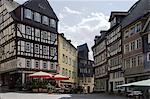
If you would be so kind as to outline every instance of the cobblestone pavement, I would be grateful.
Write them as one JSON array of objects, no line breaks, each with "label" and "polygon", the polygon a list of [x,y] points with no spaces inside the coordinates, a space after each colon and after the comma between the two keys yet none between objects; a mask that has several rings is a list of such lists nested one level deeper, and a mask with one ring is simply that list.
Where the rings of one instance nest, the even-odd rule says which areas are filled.
[{"label": "cobblestone pavement", "polygon": [[41,94],[35,93],[14,93],[10,92],[12,93],[0,93],[0,99],[130,99],[125,97],[120,96],[116,96],[105,94],[53,94],[39,93]]}]

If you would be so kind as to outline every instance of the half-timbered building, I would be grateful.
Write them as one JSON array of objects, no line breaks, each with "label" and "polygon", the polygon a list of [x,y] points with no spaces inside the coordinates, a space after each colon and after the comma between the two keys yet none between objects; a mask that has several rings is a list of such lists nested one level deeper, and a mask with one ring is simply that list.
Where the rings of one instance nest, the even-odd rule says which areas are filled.
[{"label": "half-timbered building", "polygon": [[12,88],[16,87],[16,85],[22,85],[26,83],[26,79],[28,75],[28,74],[33,73],[37,71],[43,71],[52,73],[56,73],[57,71],[58,55],[57,57],[58,51],[57,36],[57,27],[58,19],[52,8],[47,0],[30,0],[21,5],[16,2],[12,0],[0,0],[0,79],[2,83],[2,85],[6,85]]}]

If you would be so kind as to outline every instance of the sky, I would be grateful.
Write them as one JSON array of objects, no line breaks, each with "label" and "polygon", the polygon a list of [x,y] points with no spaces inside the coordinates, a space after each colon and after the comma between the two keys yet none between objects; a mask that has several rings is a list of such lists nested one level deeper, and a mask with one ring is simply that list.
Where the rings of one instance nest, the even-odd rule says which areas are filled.
[{"label": "sky", "polygon": [[[48,0],[54,11],[59,19],[59,23],[58,30],[59,33],[64,33],[65,37],[69,40],[71,40],[73,45],[76,47],[85,43],[87,43],[90,50],[89,56],[91,60],[92,58],[93,60],[93,56],[91,48],[94,44],[94,39],[96,35],[100,35],[100,31],[109,29],[110,25],[110,24],[108,21],[112,10],[113,11],[128,11],[130,8],[137,0]],[[28,0],[14,0],[21,4]]]}]

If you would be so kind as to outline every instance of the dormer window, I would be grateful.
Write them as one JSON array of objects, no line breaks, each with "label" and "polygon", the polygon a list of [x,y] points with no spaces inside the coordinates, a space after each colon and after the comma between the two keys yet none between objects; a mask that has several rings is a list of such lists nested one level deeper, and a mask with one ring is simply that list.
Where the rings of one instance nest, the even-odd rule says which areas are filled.
[{"label": "dormer window", "polygon": [[25,18],[32,19],[33,19],[33,14],[31,10],[27,9],[25,9]]},{"label": "dormer window", "polygon": [[49,20],[47,16],[43,16],[42,19],[42,24],[47,25],[49,25]]},{"label": "dormer window", "polygon": [[115,25],[116,23],[116,17],[112,19],[114,20],[111,21],[111,27]]},{"label": "dormer window", "polygon": [[56,28],[56,21],[54,19],[50,19],[50,27]]},{"label": "dormer window", "polygon": [[39,13],[35,12],[34,15],[34,21],[39,22],[41,22],[41,15]]}]

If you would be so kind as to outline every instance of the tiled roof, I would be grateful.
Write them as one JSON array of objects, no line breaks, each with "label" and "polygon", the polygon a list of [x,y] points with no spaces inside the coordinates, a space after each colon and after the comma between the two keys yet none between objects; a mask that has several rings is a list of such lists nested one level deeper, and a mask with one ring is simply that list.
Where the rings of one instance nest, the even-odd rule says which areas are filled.
[{"label": "tiled roof", "polygon": [[130,24],[136,20],[140,18],[146,14],[150,11],[150,0],[140,0],[138,1],[130,8],[128,12],[129,14],[124,18],[122,22],[122,26],[123,28]]}]

